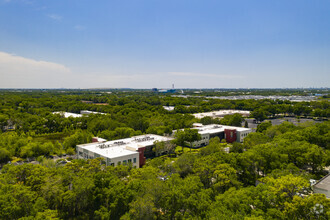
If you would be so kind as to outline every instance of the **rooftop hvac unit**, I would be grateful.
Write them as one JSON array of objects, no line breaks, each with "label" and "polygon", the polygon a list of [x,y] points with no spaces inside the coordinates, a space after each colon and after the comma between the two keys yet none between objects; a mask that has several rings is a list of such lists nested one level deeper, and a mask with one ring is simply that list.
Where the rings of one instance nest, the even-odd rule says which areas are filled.
[{"label": "rooftop hvac unit", "polygon": [[107,145],[105,144],[101,144],[97,146],[102,149],[107,148],[109,147],[108,143]]}]

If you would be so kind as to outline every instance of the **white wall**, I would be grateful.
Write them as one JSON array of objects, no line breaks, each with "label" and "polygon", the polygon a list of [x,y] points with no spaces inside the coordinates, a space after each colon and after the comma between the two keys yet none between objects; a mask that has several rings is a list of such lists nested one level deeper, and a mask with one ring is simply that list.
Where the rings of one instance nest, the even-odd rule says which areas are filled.
[{"label": "white wall", "polygon": [[[138,152],[134,152],[136,153],[131,155],[125,155],[120,157],[112,158],[110,157],[98,156],[104,158],[107,166],[109,166],[113,163],[114,166],[118,166],[118,162],[119,162],[123,165],[126,160],[126,166],[129,162],[129,159],[134,167],[139,168],[139,154]],[[94,153],[85,149],[81,148],[78,146],[76,147],[78,158],[79,159],[93,159],[97,157]],[[135,157],[135,161],[134,159]]]},{"label": "white wall", "polygon": [[247,131],[237,131],[237,142],[243,142],[244,138],[250,133],[252,132],[249,130]]}]

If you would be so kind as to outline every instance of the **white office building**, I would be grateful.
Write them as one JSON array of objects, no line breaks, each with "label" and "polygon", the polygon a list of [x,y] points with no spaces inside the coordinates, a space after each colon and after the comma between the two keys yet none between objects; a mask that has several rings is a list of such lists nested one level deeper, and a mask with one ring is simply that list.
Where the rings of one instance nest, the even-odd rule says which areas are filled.
[{"label": "white office building", "polygon": [[96,114],[100,114],[105,115],[105,113],[98,112],[86,110],[81,110],[80,113],[82,115]]},{"label": "white office building", "polygon": [[197,113],[193,114],[195,118],[201,119],[201,118],[205,117],[218,118],[222,118],[227,115],[232,115],[237,113],[238,114],[242,115],[244,117],[248,117],[250,115],[250,111],[242,110],[218,110],[220,111],[205,112],[201,113]]},{"label": "white office building", "polygon": [[152,150],[154,146],[156,141],[169,141],[173,139],[173,138],[156,135],[152,134],[136,136],[129,138],[111,141],[104,141],[104,139],[95,138],[93,141],[98,141],[91,143],[78,145],[76,146],[77,154],[79,159],[93,159],[99,157],[101,157],[105,159],[107,165],[115,166],[123,164],[124,165],[131,163],[135,167],[142,167],[145,163],[145,159],[151,157],[155,156]]},{"label": "white office building", "polygon": [[221,139],[219,140],[225,139],[227,143],[238,142],[242,143],[244,139],[248,134],[252,132],[252,130],[248,128],[230,126],[224,125],[214,124],[208,125],[204,125],[200,123],[194,123],[192,129],[197,129],[199,134],[201,135],[201,139],[202,140],[191,143],[188,144],[192,147],[200,147],[208,145],[211,138],[218,137]]},{"label": "white office building", "polygon": [[62,116],[63,117],[67,118],[71,117],[75,118],[82,117],[82,115],[81,114],[66,112],[53,112],[53,114],[58,114]]},{"label": "white office building", "polygon": [[123,164],[124,165],[129,164],[127,163],[132,163],[133,167],[139,167],[139,152],[130,150],[128,150],[124,147],[121,146],[117,144],[113,144],[106,142],[107,143],[102,143],[96,142],[98,143],[92,143],[79,145],[75,148],[77,148],[77,154],[79,159],[92,159],[96,158],[101,157],[103,158],[107,166],[115,166]]}]

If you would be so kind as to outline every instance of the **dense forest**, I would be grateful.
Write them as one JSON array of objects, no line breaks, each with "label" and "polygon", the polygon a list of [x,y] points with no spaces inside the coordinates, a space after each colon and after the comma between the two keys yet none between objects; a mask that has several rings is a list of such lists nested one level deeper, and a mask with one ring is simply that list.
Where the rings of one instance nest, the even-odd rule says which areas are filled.
[{"label": "dense forest", "polygon": [[[243,143],[226,144],[214,137],[208,146],[194,150],[179,147],[170,154],[148,160],[144,168],[136,169],[129,166],[106,167],[100,163],[101,159],[87,160],[78,160],[67,158],[71,162],[64,164],[51,158],[55,155],[75,155],[75,145],[90,142],[92,137],[96,136],[112,140],[148,133],[163,135],[171,133],[173,129],[190,128],[194,122],[227,124],[239,126],[245,120],[239,115],[226,116],[222,119],[205,118],[200,120],[193,117],[190,113],[204,112],[223,109],[251,110],[251,116],[260,122],[267,118],[284,117],[288,116],[321,119],[329,118],[329,102],[325,96],[316,101],[308,102],[294,102],[268,99],[258,100],[231,100],[209,99],[202,97],[190,97],[186,98],[174,97],[169,94],[159,94],[148,91],[44,91],[2,91],[0,93],[0,162],[2,166],[0,172],[0,219],[328,219],[330,215],[330,200],[321,194],[313,194],[310,187],[309,179],[319,179],[328,173],[324,168],[330,165],[330,123],[326,121],[319,123],[302,123],[297,125],[287,122],[274,126],[268,122],[259,123],[257,130],[246,137]],[[78,114],[82,110],[89,110],[107,114],[92,114],[78,118],[66,117],[52,112],[64,111]],[[29,161],[37,159],[39,164],[25,163],[13,165],[20,161]],[[167,111],[162,106],[174,106],[174,111]],[[229,154],[224,150],[227,146],[230,150]]]}]

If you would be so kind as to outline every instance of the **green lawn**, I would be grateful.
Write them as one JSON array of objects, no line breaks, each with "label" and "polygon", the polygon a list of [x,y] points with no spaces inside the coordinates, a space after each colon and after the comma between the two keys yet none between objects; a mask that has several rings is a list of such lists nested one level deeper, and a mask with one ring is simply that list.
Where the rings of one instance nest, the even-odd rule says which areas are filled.
[{"label": "green lawn", "polygon": [[192,152],[195,153],[199,152],[201,148],[197,148],[197,149],[192,148],[184,147],[184,151],[182,152],[182,148],[181,146],[177,146],[175,150],[175,153],[178,154],[182,154],[184,152],[184,153],[188,152]]}]

